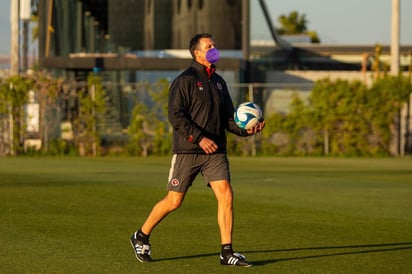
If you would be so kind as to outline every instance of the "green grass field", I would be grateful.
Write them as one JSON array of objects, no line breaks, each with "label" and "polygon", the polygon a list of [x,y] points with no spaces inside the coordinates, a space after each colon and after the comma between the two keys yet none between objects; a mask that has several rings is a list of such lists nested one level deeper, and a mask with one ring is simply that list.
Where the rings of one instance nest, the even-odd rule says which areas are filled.
[{"label": "green grass field", "polygon": [[120,158],[0,158],[0,273],[385,273],[412,273],[412,159],[262,158],[231,158],[232,180],[235,193],[235,216],[234,249],[245,254],[254,265],[251,269],[220,266],[218,256],[220,246],[218,228],[216,222],[216,200],[200,176],[190,191],[182,207],[162,222],[153,233],[151,239],[154,262],[143,264],[136,261],[129,240],[130,235],[140,226],[155,202],[165,194],[170,158]]}]

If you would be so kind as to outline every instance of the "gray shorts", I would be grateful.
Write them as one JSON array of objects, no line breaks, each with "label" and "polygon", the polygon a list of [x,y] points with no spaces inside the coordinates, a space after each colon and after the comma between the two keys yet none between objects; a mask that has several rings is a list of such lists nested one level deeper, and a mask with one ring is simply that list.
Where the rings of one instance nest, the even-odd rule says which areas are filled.
[{"label": "gray shorts", "polygon": [[210,182],[221,180],[226,180],[230,181],[230,176],[229,163],[226,154],[214,154],[210,155],[192,154],[173,154],[171,162],[171,166],[169,174],[167,189],[170,191],[181,192],[186,192],[191,185],[198,174],[201,173],[209,187]]}]

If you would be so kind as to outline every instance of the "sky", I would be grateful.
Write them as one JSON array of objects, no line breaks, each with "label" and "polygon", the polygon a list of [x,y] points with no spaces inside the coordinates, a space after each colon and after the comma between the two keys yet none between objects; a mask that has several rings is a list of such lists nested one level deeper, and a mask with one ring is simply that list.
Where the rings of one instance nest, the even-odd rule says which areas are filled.
[{"label": "sky", "polygon": [[[265,0],[266,4],[269,10],[273,24],[277,27],[280,27],[278,20],[279,15],[288,15],[291,11],[296,11],[300,14],[305,14],[308,24],[308,29],[316,31],[320,39],[322,44],[361,45],[374,45],[377,43],[384,45],[389,45],[391,38],[391,0],[284,0]],[[259,4],[259,0],[251,0],[251,38],[255,40],[271,40],[271,36]],[[0,55],[8,55],[10,52],[10,2],[13,0],[0,0]],[[400,20],[400,41],[401,45],[412,45],[412,0],[400,0],[401,11]]]},{"label": "sky", "polygon": [[[308,21],[308,30],[316,31],[322,43],[329,44],[372,45],[378,43],[384,45],[389,45],[391,40],[391,10],[392,0],[286,0],[267,0],[265,1],[275,27],[281,27],[278,21],[279,15],[289,15],[291,11],[296,11],[300,14],[305,14]],[[401,9],[400,16],[400,39],[401,45],[412,45],[412,0],[400,0],[400,5]],[[257,40],[264,39],[268,39],[268,29],[262,12],[258,0],[251,0],[251,38]]]}]

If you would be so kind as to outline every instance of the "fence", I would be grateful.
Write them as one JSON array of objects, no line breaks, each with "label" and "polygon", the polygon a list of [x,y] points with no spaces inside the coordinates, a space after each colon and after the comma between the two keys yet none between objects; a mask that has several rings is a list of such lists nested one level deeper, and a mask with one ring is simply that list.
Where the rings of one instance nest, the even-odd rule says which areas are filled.
[{"label": "fence", "polygon": [[[151,108],[154,103],[151,99],[151,93],[160,92],[169,83],[165,82],[152,84],[146,83],[134,83],[102,82],[103,86],[106,92],[105,110],[96,126],[106,144],[113,142],[127,142],[127,130],[131,122],[133,109],[137,103],[142,103]],[[233,83],[228,85],[234,105],[245,101],[252,101],[260,105],[266,118],[275,113],[282,113],[287,114],[289,110],[289,103],[296,94],[304,101],[309,97],[313,84],[279,83]],[[79,102],[78,95],[79,91],[87,91],[87,83],[81,82],[65,82],[62,87],[61,96],[57,99],[56,104],[58,111],[54,110],[50,115],[44,115],[39,122],[42,126],[38,127],[48,132],[41,138],[42,147],[47,147],[53,139],[68,139],[73,138],[73,134],[68,134],[64,126],[74,122],[79,110]],[[412,100],[400,114],[400,127],[399,138],[395,145],[399,147],[400,155],[410,151],[412,142],[410,132],[412,126],[410,116],[410,107]],[[13,144],[12,140],[13,120],[11,113],[6,114],[2,113],[0,117],[0,155],[13,155]],[[249,138],[248,154],[256,155],[256,138]],[[61,125],[48,125],[52,123]],[[49,119],[52,114],[54,119]]]}]

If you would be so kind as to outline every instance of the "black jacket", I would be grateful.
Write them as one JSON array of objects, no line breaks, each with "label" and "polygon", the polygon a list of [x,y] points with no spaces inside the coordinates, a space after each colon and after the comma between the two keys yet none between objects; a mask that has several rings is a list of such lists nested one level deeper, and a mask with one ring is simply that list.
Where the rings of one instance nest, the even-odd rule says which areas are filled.
[{"label": "black jacket", "polygon": [[234,107],[228,91],[227,85],[222,77],[215,73],[209,78],[204,66],[192,60],[191,66],[179,75],[172,83],[169,91],[168,112],[168,118],[173,128],[173,154],[179,154],[188,153],[205,154],[198,144],[203,137],[207,137],[211,139],[218,145],[218,149],[216,153],[226,153],[226,130],[239,136],[248,136],[246,130],[239,128],[234,121]]}]

